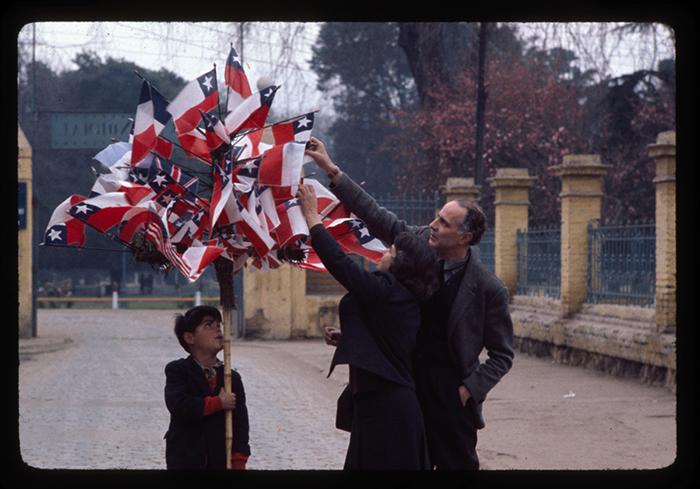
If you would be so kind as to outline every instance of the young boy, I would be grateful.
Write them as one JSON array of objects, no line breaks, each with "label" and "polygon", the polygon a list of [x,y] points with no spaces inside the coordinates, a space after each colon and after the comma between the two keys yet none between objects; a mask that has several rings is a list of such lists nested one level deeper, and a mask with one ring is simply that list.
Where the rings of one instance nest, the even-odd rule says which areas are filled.
[{"label": "young boy", "polygon": [[221,328],[221,313],[213,306],[197,306],[190,309],[183,315],[176,315],[174,331],[181,346],[189,353],[189,357],[169,362],[166,367],[165,403],[171,415],[169,428],[165,435],[166,443],[166,464],[168,469],[226,469],[225,426],[225,410],[233,410],[232,469],[243,470],[250,455],[248,415],[241,375],[232,370],[232,394],[226,394],[223,389],[223,363],[217,357],[217,353],[223,349],[223,336]]}]

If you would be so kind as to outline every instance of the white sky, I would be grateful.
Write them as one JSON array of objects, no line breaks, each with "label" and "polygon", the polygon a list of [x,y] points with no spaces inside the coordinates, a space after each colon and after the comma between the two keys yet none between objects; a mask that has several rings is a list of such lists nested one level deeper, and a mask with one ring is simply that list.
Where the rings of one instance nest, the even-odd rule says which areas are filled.
[{"label": "white sky", "polygon": [[[213,63],[217,64],[218,77],[223,80],[223,71],[231,42],[239,49],[238,23],[202,22],[41,22],[36,24],[36,57],[57,69],[73,69],[72,57],[83,49],[92,49],[102,57],[124,58],[148,69],[167,68],[188,81],[211,69]],[[257,79],[263,76],[282,86],[275,99],[274,108],[287,117],[319,108],[330,111],[331,104],[316,88],[317,77],[310,69],[311,47],[315,42],[321,23],[254,22],[244,37],[244,49],[245,69],[254,91]],[[560,43],[579,52],[582,60],[600,60],[608,56],[612,63],[607,67],[612,75],[618,75],[647,67],[662,58],[674,55],[673,45],[667,33],[662,28],[660,37],[642,39],[631,33],[621,45],[609,43],[605,45],[575,46],[570,44],[568,34],[583,33],[593,38],[604,23],[569,23],[555,35],[549,32],[546,43],[549,48]],[[283,62],[284,37],[280,32],[302,27],[293,37],[293,45],[285,47],[292,50],[293,67]],[[19,47],[31,50],[33,27],[29,24],[23,28],[18,37]],[[536,24],[519,23],[515,24],[521,32],[546,32],[553,24],[540,23]]]},{"label": "white sky", "polygon": [[[154,70],[165,68],[189,81],[212,69],[212,65],[216,62],[218,78],[222,81],[231,41],[239,52],[238,23],[97,22],[36,22],[36,58],[59,70],[76,68],[72,60],[77,53],[86,49],[93,50],[103,59],[109,56],[133,62],[142,67]],[[316,23],[303,23],[303,32],[294,36],[292,66],[282,62],[283,39],[279,32],[283,23],[264,23],[256,22],[244,37],[243,55],[246,73],[254,92],[258,78],[265,77],[282,86],[275,97],[274,108],[288,117],[329,105],[323,102],[321,94],[316,90],[317,78],[308,65],[311,55],[310,47],[315,41],[320,25]],[[27,24],[18,35],[18,42],[31,53],[33,34],[33,24]],[[134,83],[141,83],[135,74]],[[289,30],[293,25],[287,24]]]}]

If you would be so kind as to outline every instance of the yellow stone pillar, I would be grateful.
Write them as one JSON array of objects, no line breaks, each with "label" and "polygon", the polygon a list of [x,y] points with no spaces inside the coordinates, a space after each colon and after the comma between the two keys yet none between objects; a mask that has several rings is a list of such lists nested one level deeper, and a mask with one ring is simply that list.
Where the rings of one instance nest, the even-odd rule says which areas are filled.
[{"label": "yellow stone pillar", "polygon": [[487,179],[490,184],[495,190],[494,260],[495,264],[495,273],[504,283],[508,287],[511,297],[515,294],[517,275],[517,255],[516,234],[517,230],[527,230],[528,223],[529,198],[528,194],[529,188],[535,178],[528,175],[528,170],[519,168],[498,168],[495,176]]},{"label": "yellow stone pillar", "polygon": [[246,336],[270,339],[288,339],[295,333],[301,330],[306,331],[306,320],[307,316],[305,294],[306,281],[304,269],[285,264],[274,270],[262,271],[250,266],[245,269],[243,278],[246,328]]},{"label": "yellow stone pillar", "polygon": [[601,164],[600,155],[566,155],[561,165],[550,167],[554,174],[562,178],[561,194],[561,312],[563,317],[567,317],[579,311],[586,298],[587,289],[588,225],[591,221],[600,219],[602,199],[602,178],[611,166]]},{"label": "yellow stone pillar", "polygon": [[31,337],[35,330],[34,325],[32,292],[33,288],[32,275],[32,247],[33,225],[32,198],[32,150],[22,130],[18,127],[18,184],[26,184],[26,213],[24,217],[26,222],[26,228],[18,230],[18,299],[19,305],[18,318],[19,338]]},{"label": "yellow stone pillar", "polygon": [[656,162],[656,176],[653,181],[656,187],[656,211],[655,215],[656,229],[656,270],[655,274],[656,314],[656,325],[659,332],[672,330],[676,324],[676,150],[676,135],[675,130],[658,134],[656,144],[649,145],[649,154]]},{"label": "yellow stone pillar", "polygon": [[445,202],[449,202],[453,200],[466,199],[471,201],[478,202],[480,193],[480,186],[474,184],[474,178],[450,177],[444,186],[441,186],[441,190],[445,196]]}]

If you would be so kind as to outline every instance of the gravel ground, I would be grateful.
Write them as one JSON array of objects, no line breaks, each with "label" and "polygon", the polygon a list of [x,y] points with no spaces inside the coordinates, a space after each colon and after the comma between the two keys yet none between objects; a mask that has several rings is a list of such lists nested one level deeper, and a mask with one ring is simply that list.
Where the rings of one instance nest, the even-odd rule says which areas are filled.
[{"label": "gravel ground", "polygon": [[[103,469],[165,469],[163,439],[170,418],[163,402],[164,364],[185,354],[172,333],[173,311],[49,310],[38,310],[38,338],[20,340],[19,393],[20,454],[27,464],[40,468]],[[650,469],[666,467],[674,462],[676,446],[676,400],[673,392],[589,370],[559,364],[517,353],[513,368],[491,392],[485,404],[486,429],[480,430],[478,448],[482,469]],[[234,341],[232,347],[233,366],[241,373],[245,385],[250,416],[252,454],[248,469],[342,469],[349,434],[334,429],[335,402],[347,378],[347,367],[337,368],[329,379],[325,377],[333,350],[320,340],[290,341]]]}]

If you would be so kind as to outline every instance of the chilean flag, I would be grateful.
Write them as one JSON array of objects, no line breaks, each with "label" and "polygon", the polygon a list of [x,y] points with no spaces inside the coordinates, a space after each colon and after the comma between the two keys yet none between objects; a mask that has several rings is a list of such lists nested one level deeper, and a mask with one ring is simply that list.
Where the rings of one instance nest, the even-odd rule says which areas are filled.
[{"label": "chilean flag", "polygon": [[[166,110],[167,102],[163,96],[147,82],[143,81],[142,87],[133,127],[133,137],[131,157],[131,165],[134,166],[148,156],[149,152],[157,147],[159,138],[158,136],[172,116]],[[160,143],[161,150],[164,144]]]},{"label": "chilean flag", "polygon": [[261,141],[264,130],[260,128],[260,130],[253,131],[236,140],[236,146],[241,148],[237,158],[241,160],[259,156],[264,145]]},{"label": "chilean flag", "polygon": [[158,158],[154,158],[154,164],[151,168],[150,175],[155,177],[158,172],[162,172],[168,175],[176,182],[186,188],[189,188],[199,180],[198,177],[193,177],[189,175],[176,165],[166,159],[165,161]]},{"label": "chilean flag", "polygon": [[309,235],[309,229],[300,207],[298,199],[292,199],[282,204],[277,207],[277,213],[281,222],[274,230],[275,239],[279,247],[282,248],[292,240],[300,237]]},{"label": "chilean flag", "polygon": [[[220,216],[233,194],[233,185],[229,176],[231,165],[231,160],[224,160],[224,166],[214,163],[213,187],[210,206],[211,211],[210,226],[210,233]],[[227,223],[231,222],[229,218],[226,218]],[[234,220],[236,216],[231,216]]]},{"label": "chilean flag", "polygon": [[165,223],[161,221],[151,221],[146,224],[146,234],[148,239],[154,243],[159,252],[191,282],[196,281],[207,266],[225,251],[221,247],[203,245],[191,246],[182,254],[178,253],[175,247],[172,243]]},{"label": "chilean flag", "polygon": [[126,243],[131,243],[136,233],[141,230],[146,228],[149,222],[161,220],[153,201],[146,201],[140,203],[127,211],[123,216],[119,225],[118,232],[119,239]]},{"label": "chilean flag", "polygon": [[227,133],[231,135],[247,129],[261,129],[264,125],[276,92],[279,87],[273,85],[261,91],[253,93],[231,112],[225,118],[225,125]]},{"label": "chilean flag", "polygon": [[205,134],[208,147],[210,151],[214,151],[223,145],[230,145],[231,141],[222,122],[214,115],[202,111],[201,115],[205,125]]},{"label": "chilean flag", "polygon": [[345,218],[336,220],[324,226],[335,238],[343,250],[347,253],[353,253],[364,257],[377,264],[381,258],[388,249],[384,245],[380,240],[371,236],[363,221],[353,218]]},{"label": "chilean flag", "polygon": [[252,189],[258,178],[260,163],[260,158],[245,163],[239,163],[234,166],[231,173],[233,182],[236,189],[244,193],[248,192]]},{"label": "chilean flag", "polygon": [[233,223],[222,226],[218,226],[213,235],[222,244],[223,244],[229,254],[234,257],[240,256],[242,254],[248,255],[248,251],[252,246],[245,236],[237,232],[236,225]]},{"label": "chilean flag", "polygon": [[[247,134],[236,144],[241,144],[245,146],[243,157],[254,157],[274,146],[283,144],[294,141],[306,143],[310,139],[314,121],[314,112],[299,117],[291,121],[277,123],[272,125],[265,129],[258,129]],[[269,129],[272,140],[272,144],[262,142],[263,132]],[[305,162],[311,158],[307,157],[304,161]]]},{"label": "chilean flag", "polygon": [[238,55],[232,45],[227,59],[224,77],[226,86],[229,88],[227,106],[228,112],[232,111],[242,103],[247,98],[251,95],[250,85]]},{"label": "chilean flag", "polygon": [[208,226],[208,212],[204,209],[201,208],[188,218],[188,215],[180,216],[176,222],[174,223],[176,227],[180,226],[179,230],[172,235],[172,242],[178,244],[183,244],[190,247],[194,240],[200,240]]},{"label": "chilean flag", "polygon": [[257,217],[251,214],[240,202],[236,201],[238,208],[240,219],[236,224],[237,229],[250,241],[258,256],[264,256],[274,247],[275,242],[270,235],[261,225]]},{"label": "chilean flag", "polygon": [[353,216],[346,208],[341,202],[331,210],[331,211],[322,218],[325,227],[329,227],[327,226],[335,220],[349,218]]},{"label": "chilean flag", "polygon": [[279,268],[283,265],[283,262],[276,257],[271,253],[270,253],[263,257],[255,256],[252,263],[254,266],[262,271],[268,271]]},{"label": "chilean flag", "polygon": [[201,119],[200,111],[207,112],[215,107],[218,102],[218,90],[217,85],[216,70],[214,69],[209,72],[188,83],[167,107],[167,111],[172,115],[178,135],[190,133],[197,127]]},{"label": "chilean flag", "polygon": [[172,242],[178,244],[190,245],[196,239],[200,239],[205,229],[204,228],[208,220],[208,211],[189,200],[181,197],[176,197],[167,207],[165,211],[165,221],[167,221],[168,231]]},{"label": "chilean flag", "polygon": [[211,164],[211,156],[208,142],[206,136],[197,129],[196,128],[186,133],[178,133],[178,138],[183,150],[189,157],[196,158],[207,164]]},{"label": "chilean flag", "polygon": [[279,225],[280,221],[276,208],[277,204],[275,201],[272,187],[269,187],[256,185],[254,186],[258,201],[262,209],[263,214],[267,220],[269,229],[273,229]]},{"label": "chilean flag", "polygon": [[290,263],[296,266],[314,271],[323,272],[328,272],[325,266],[318,255],[313,248],[312,248],[307,251],[305,260],[300,263]]},{"label": "chilean flag", "polygon": [[90,225],[99,231],[103,232],[120,223],[125,213],[134,206],[127,199],[124,193],[118,192],[110,192],[92,198],[86,199],[70,208],[68,212],[72,216]]},{"label": "chilean flag", "polygon": [[314,189],[317,200],[317,207],[319,215],[323,218],[332,212],[340,203],[339,199],[334,194],[315,179],[304,178],[303,183],[311,185]]},{"label": "chilean flag", "polygon": [[290,142],[285,144],[274,146],[262,154],[258,177],[258,183],[262,185],[279,186],[287,186],[298,185],[301,178],[305,147],[305,143],[295,142]]},{"label": "chilean flag", "polygon": [[171,159],[174,151],[174,147],[173,143],[162,137],[158,136],[157,138],[155,147],[153,151],[160,156],[168,160]]},{"label": "chilean flag", "polygon": [[314,112],[304,115],[292,121],[274,124],[270,127],[275,145],[283,144],[287,142],[296,141],[305,143],[309,141],[314,122]]},{"label": "chilean flag", "polygon": [[225,251],[222,247],[202,245],[203,246],[190,246],[181,256],[182,262],[183,260],[187,267],[185,270],[181,270],[182,272],[187,271],[186,276],[190,282],[196,281],[210,263],[211,263]]},{"label": "chilean flag", "polygon": [[77,194],[73,194],[59,205],[53,212],[46,229],[42,245],[75,245],[82,247],[85,241],[85,223],[72,217],[68,212],[70,208],[86,199],[86,197]]},{"label": "chilean flag", "polygon": [[123,193],[130,204],[135,205],[144,200],[149,198],[153,198],[155,194],[149,186],[122,180],[115,173],[110,173],[99,176],[94,183],[89,196],[91,198],[108,193],[115,192],[119,192]]}]

